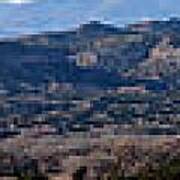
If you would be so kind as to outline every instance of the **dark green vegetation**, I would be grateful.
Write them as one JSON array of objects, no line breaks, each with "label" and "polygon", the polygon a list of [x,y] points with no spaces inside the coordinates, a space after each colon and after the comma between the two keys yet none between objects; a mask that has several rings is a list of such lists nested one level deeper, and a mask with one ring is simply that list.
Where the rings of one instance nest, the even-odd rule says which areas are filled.
[{"label": "dark green vegetation", "polygon": [[157,168],[153,168],[153,167],[149,165],[145,168],[141,170],[138,174],[133,176],[134,177],[127,177],[123,176],[123,172],[120,167],[116,165],[117,166],[112,167],[112,169],[109,176],[110,180],[179,180],[180,176],[180,160],[178,156],[177,158],[175,158],[169,162],[164,163],[162,162]]}]

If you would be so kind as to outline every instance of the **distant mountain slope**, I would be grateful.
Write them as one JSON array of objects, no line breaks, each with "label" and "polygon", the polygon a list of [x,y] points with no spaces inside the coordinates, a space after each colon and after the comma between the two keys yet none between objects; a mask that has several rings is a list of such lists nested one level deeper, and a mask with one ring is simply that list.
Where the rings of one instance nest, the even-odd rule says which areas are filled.
[{"label": "distant mountain slope", "polygon": [[[48,32],[41,34],[25,36],[20,38],[7,40],[5,39],[0,42],[0,80],[6,82],[7,84],[13,80],[18,81],[28,81],[32,83],[43,82],[54,79],[58,81],[65,81],[75,83],[82,83],[93,84],[96,86],[101,86],[105,84],[107,86],[118,85],[122,84],[122,76],[128,74],[129,79],[135,79],[139,77],[147,79],[147,73],[152,81],[152,76],[162,73],[165,78],[169,74],[177,73],[173,66],[178,67],[172,62],[168,61],[169,56],[164,58],[165,60],[156,60],[160,58],[156,54],[164,52],[158,52],[156,48],[163,38],[169,36],[170,40],[174,47],[178,47],[180,42],[179,27],[179,19],[171,19],[168,21],[156,21],[142,22],[138,24],[132,24],[123,28],[119,28],[106,24],[105,25],[95,21],[88,24],[81,25],[80,28],[70,32]],[[86,63],[83,65],[77,65],[78,57],[81,57],[81,54],[88,52],[83,58],[81,63]],[[92,59],[91,53],[96,56],[96,63],[92,66],[89,64],[85,65],[88,60],[90,64]],[[127,83],[132,82],[125,78]],[[176,57],[176,62],[178,63],[178,57]],[[155,58],[150,56],[157,56]],[[164,50],[166,52],[167,48]]]}]

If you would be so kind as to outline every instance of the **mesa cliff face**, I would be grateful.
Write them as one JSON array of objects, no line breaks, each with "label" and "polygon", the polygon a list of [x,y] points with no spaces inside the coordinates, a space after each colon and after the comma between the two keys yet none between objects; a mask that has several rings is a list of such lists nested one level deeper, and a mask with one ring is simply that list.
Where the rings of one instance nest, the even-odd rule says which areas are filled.
[{"label": "mesa cliff face", "polygon": [[[107,82],[103,85],[110,86],[112,85],[117,86],[122,83],[122,78],[126,79],[128,77],[135,80],[138,77],[149,79],[154,79],[162,75],[165,77],[178,71],[178,65],[180,37],[179,32],[179,19],[171,19],[168,21],[159,21],[141,22],[138,24],[134,24],[121,28],[114,27],[113,25],[102,24],[99,22],[91,22],[88,24],[81,25],[80,28],[70,32],[48,32],[41,34],[25,36],[19,38],[7,40],[5,39],[0,41],[0,51],[1,57],[0,61],[1,67],[1,80],[6,79],[6,83],[8,84],[8,80],[23,81],[27,81],[31,83],[42,82],[54,79],[61,82],[84,83],[91,84],[97,87],[99,82]],[[169,37],[169,42],[166,42],[166,47],[161,47],[163,39]],[[161,59],[167,59],[164,61]]]}]

